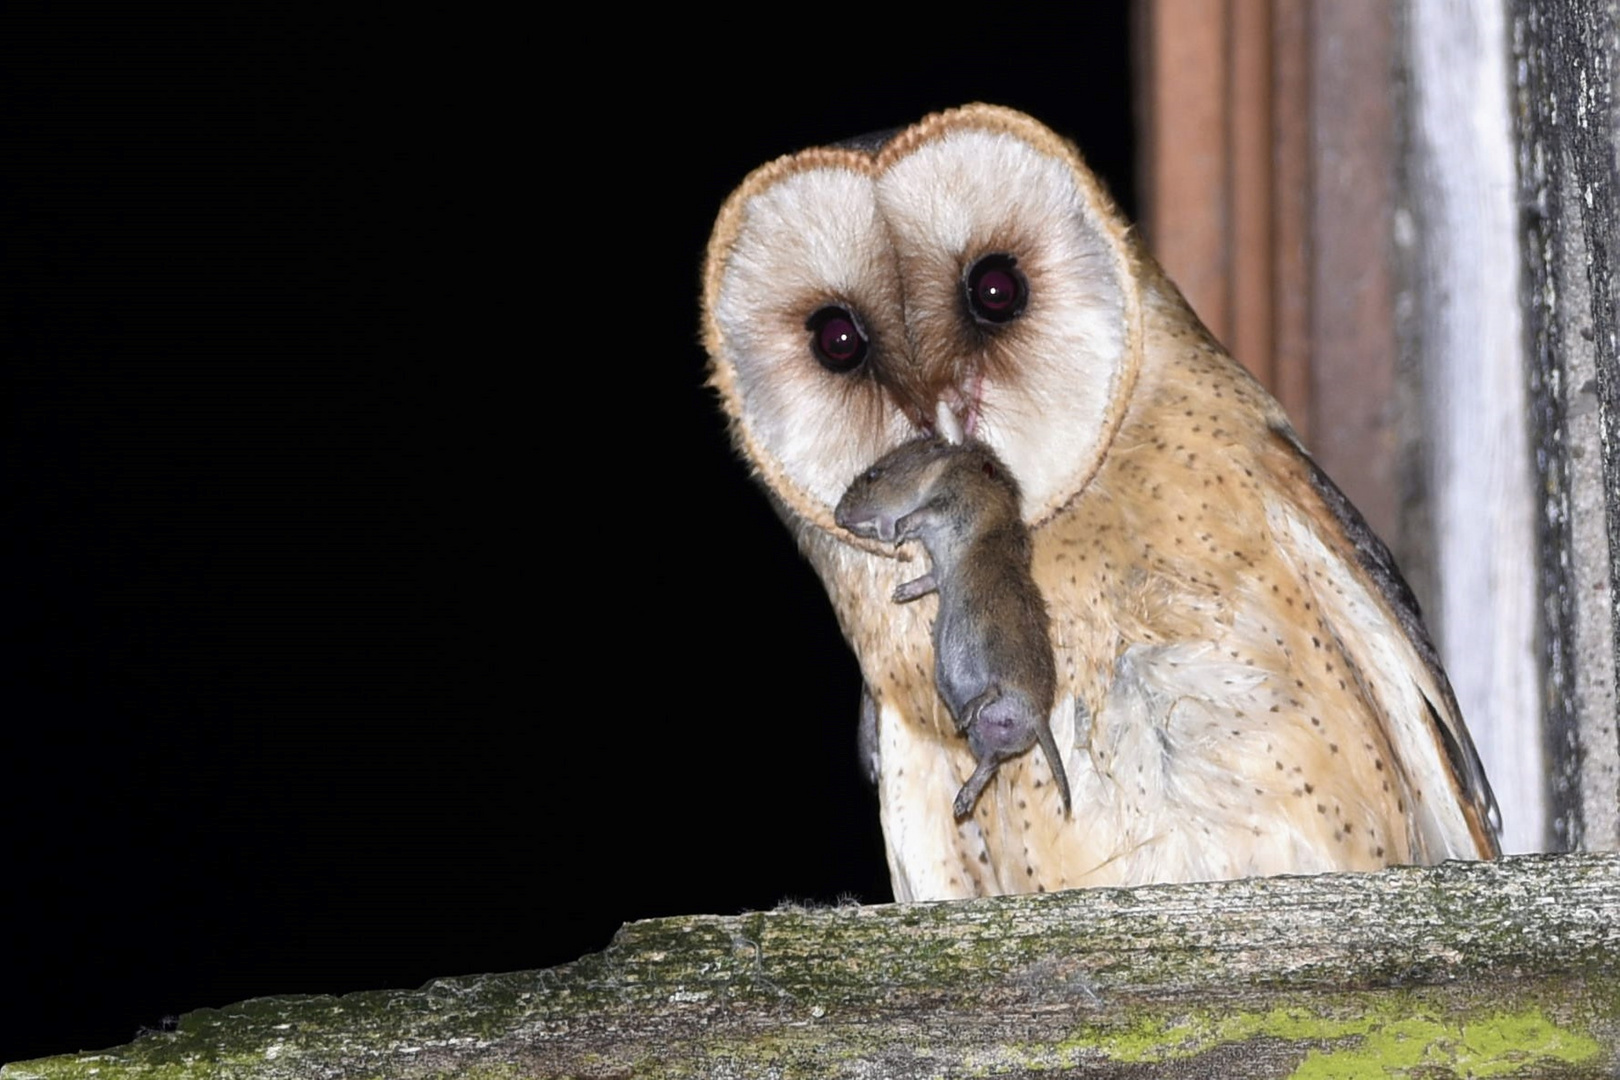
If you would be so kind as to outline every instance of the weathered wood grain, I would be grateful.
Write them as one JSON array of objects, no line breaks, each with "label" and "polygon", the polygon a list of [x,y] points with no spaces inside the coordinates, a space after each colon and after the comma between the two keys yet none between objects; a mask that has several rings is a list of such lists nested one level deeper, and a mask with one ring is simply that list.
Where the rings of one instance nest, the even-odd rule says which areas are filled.
[{"label": "weathered wood grain", "polygon": [[1620,712],[1615,708],[1620,619],[1620,267],[1620,174],[1616,154],[1617,8],[1613,0],[1513,0],[1510,7],[1514,56],[1524,316],[1529,334],[1529,401],[1538,494],[1537,530],[1542,687],[1541,720],[1550,757],[1552,822],[1558,845],[1569,849],[1613,850],[1620,846]]},{"label": "weathered wood grain", "polygon": [[1363,875],[1265,879],[919,904],[668,918],[627,925],[605,951],[547,971],[438,980],[417,991],[385,991],[341,997],[269,998],[187,1015],[176,1032],[152,1034],[116,1050],[10,1065],[3,1080],[80,1078],[577,1077],[1101,1077],[1611,1076],[1620,1057],[1620,855],[1537,856]]}]

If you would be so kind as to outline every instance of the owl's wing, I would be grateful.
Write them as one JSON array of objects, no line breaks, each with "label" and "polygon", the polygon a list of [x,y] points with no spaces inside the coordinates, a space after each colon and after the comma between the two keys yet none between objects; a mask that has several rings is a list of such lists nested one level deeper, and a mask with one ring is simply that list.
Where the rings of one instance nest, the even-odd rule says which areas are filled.
[{"label": "owl's wing", "polygon": [[1327,554],[1326,546],[1347,548],[1367,587],[1323,590],[1318,598],[1332,621],[1366,630],[1356,641],[1344,643],[1382,713],[1379,719],[1413,786],[1417,835],[1427,862],[1450,858],[1486,858],[1499,856],[1500,812],[1437,652],[1423,624],[1418,604],[1387,549],[1347,498],[1304,449],[1286,423],[1274,423],[1272,451],[1285,457],[1279,472],[1294,482],[1293,506],[1310,516],[1302,519],[1281,506],[1272,508],[1273,529],[1292,538],[1302,577]]}]

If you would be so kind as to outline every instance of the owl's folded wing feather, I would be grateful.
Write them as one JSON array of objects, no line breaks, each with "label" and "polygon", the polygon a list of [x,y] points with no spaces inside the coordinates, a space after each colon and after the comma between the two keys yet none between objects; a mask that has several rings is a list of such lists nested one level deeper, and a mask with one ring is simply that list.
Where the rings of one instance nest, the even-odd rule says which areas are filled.
[{"label": "owl's folded wing feather", "polygon": [[1362,575],[1343,575],[1348,587],[1321,590],[1318,596],[1328,620],[1364,631],[1344,644],[1380,709],[1380,719],[1413,788],[1417,850],[1429,863],[1446,858],[1486,858],[1499,856],[1500,812],[1437,652],[1423,624],[1417,602],[1386,548],[1347,498],[1301,446],[1296,435],[1284,424],[1273,426],[1276,463],[1295,491],[1291,504],[1275,503],[1270,509],[1273,531],[1291,538],[1302,572],[1324,560],[1352,558]]}]

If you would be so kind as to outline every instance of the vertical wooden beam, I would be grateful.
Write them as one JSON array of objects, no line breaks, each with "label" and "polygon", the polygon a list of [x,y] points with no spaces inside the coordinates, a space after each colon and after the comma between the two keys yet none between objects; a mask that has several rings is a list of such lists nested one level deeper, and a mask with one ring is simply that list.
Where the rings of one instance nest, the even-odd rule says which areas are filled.
[{"label": "vertical wooden beam", "polygon": [[1142,120],[1141,161],[1145,199],[1142,225],[1150,246],[1211,332],[1224,343],[1230,341],[1232,302],[1230,266],[1228,95],[1227,25],[1228,0],[1146,0],[1138,14]]},{"label": "vertical wooden beam", "polygon": [[1152,249],[1210,330],[1281,400],[1303,435],[1309,433],[1309,192],[1310,168],[1307,0],[1142,0],[1138,8],[1144,232]]},{"label": "vertical wooden beam", "polygon": [[1535,448],[1541,615],[1539,629],[1554,830],[1562,847],[1620,851],[1620,714],[1617,710],[1620,652],[1620,181],[1615,155],[1620,129],[1614,82],[1620,63],[1610,6],[1585,0],[1513,0],[1510,6],[1516,77],[1513,114],[1517,122],[1521,253],[1526,265],[1525,313],[1529,331],[1530,412]]},{"label": "vertical wooden beam", "polygon": [[1227,44],[1229,52],[1228,159],[1230,337],[1225,339],[1233,354],[1267,386],[1277,386],[1273,346],[1273,258],[1272,61],[1271,0],[1230,0]]},{"label": "vertical wooden beam", "polygon": [[1390,0],[1362,0],[1356,3],[1317,3],[1312,12],[1311,112],[1314,144],[1312,294],[1313,449],[1321,463],[1380,535],[1394,540],[1397,527],[1396,431],[1394,421],[1395,368],[1393,226],[1396,165],[1393,29]]},{"label": "vertical wooden beam", "polygon": [[1273,174],[1272,195],[1272,380],[1268,385],[1308,446],[1312,444],[1311,313],[1311,211],[1312,171],[1310,126],[1309,11],[1307,0],[1271,0],[1271,57],[1273,88],[1271,99]]},{"label": "vertical wooden beam", "polygon": [[[1410,314],[1403,322],[1422,386],[1403,433],[1418,452],[1433,535],[1434,587],[1424,600],[1447,671],[1502,808],[1504,852],[1544,851],[1549,847],[1548,772],[1541,725],[1537,637],[1536,497],[1530,448],[1524,324],[1521,314],[1518,181],[1509,97],[1510,47],[1504,9],[1472,0],[1403,0],[1402,37],[1407,66],[1404,188],[1413,223],[1403,256],[1409,268]],[[1573,445],[1574,428],[1566,425],[1564,446]]]}]

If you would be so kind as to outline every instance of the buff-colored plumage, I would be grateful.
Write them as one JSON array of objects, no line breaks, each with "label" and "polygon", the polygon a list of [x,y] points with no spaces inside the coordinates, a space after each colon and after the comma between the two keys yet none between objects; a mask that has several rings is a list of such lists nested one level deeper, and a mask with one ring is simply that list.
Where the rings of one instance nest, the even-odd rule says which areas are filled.
[{"label": "buff-colored plumage", "polygon": [[[1073,147],[1028,117],[996,107],[973,106],[931,117],[881,143],[805,151],[760,168],[728,200],[714,229],[705,276],[705,329],[712,374],[738,443],[825,584],[873,698],[881,812],[896,898],[925,899],[1096,885],[1325,871],[1496,855],[1494,805],[1449,687],[1388,553],[1301,449],[1275,403],[1205,332],[1182,298],[1138,246]],[[930,632],[936,599],[894,604],[891,591],[919,571],[889,550],[838,530],[831,511],[851,479],[885,452],[944,421],[991,445],[1020,481],[1035,547],[1034,574],[1049,609],[1059,685],[1051,725],[1074,797],[1065,817],[1046,756],[1037,749],[1004,764],[967,822],[954,821],[951,802],[975,763],[935,690]],[[964,277],[985,258],[1013,260],[1027,285],[1027,308],[1005,323],[973,319]],[[828,306],[849,315],[870,347],[854,369],[834,371],[816,355],[807,321]]]}]

